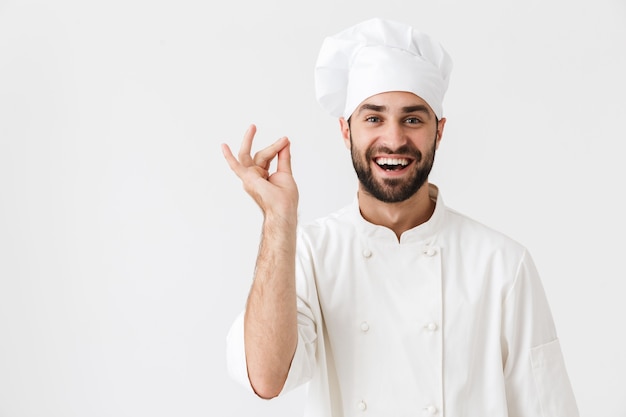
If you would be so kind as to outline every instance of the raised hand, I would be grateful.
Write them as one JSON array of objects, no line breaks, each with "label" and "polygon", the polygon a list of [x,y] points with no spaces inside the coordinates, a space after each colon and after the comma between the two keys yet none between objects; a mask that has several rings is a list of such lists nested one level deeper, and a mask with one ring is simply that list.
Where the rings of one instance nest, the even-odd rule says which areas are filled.
[{"label": "raised hand", "polygon": [[[290,143],[288,137],[282,137],[269,146],[251,155],[252,144],[256,131],[256,125],[251,125],[245,133],[237,159],[235,158],[229,146],[222,143],[222,151],[227,162],[231,169],[242,181],[244,189],[254,200],[258,204],[265,216],[275,215],[286,220],[292,220],[297,217],[298,189],[292,174],[290,148]],[[270,163],[277,157],[277,167],[274,173],[269,173]]]}]

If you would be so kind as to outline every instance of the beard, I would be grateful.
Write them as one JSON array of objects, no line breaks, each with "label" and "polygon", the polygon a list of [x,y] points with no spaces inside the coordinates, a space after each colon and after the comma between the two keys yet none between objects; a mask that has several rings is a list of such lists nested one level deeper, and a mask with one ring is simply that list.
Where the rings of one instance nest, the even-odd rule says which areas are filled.
[{"label": "beard", "polygon": [[[436,136],[432,147],[423,155],[421,151],[411,144],[404,145],[396,150],[383,147],[368,148],[362,158],[360,151],[354,145],[351,137],[351,153],[353,165],[357,176],[364,190],[375,198],[386,203],[396,203],[404,201],[413,196],[426,182],[433,166],[436,148]],[[407,178],[387,178],[379,179],[374,176],[371,166],[373,155],[388,154],[403,155],[412,158],[413,162],[410,167],[412,171]]]}]

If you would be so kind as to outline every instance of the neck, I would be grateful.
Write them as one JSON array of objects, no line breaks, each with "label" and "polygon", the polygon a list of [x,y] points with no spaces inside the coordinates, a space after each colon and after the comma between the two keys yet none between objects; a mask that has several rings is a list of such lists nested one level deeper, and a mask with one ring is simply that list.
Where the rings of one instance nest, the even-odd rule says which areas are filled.
[{"label": "neck", "polygon": [[433,213],[435,208],[435,203],[430,199],[428,182],[426,182],[413,196],[404,201],[396,203],[385,203],[375,198],[359,187],[358,197],[360,212],[364,219],[371,223],[389,228],[394,232],[399,240],[403,233],[429,220]]}]

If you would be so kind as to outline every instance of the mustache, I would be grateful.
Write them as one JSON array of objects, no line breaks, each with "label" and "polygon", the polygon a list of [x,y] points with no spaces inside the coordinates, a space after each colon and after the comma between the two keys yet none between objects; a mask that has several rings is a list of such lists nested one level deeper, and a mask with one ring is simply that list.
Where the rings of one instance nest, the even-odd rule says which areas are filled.
[{"label": "mustache", "polygon": [[419,162],[422,158],[422,154],[419,149],[410,145],[406,144],[401,146],[396,149],[392,149],[386,146],[382,146],[370,148],[366,151],[366,155],[367,159],[371,159],[376,154],[389,154],[405,156],[410,157]]}]

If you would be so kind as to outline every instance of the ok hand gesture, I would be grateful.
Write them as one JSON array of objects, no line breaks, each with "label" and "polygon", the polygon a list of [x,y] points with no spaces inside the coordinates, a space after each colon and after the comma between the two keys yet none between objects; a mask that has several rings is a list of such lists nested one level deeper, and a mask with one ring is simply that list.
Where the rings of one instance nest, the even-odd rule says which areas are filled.
[{"label": "ok hand gesture", "polygon": [[[298,190],[292,174],[291,166],[290,143],[287,137],[282,137],[269,146],[251,155],[252,142],[256,131],[256,125],[251,125],[245,133],[241,147],[236,159],[228,145],[222,143],[222,151],[229,166],[240,179],[246,192],[251,196],[261,209],[266,217],[275,215],[284,220],[295,221],[297,216]],[[271,162],[277,157],[277,170],[270,174],[269,170]]]}]

